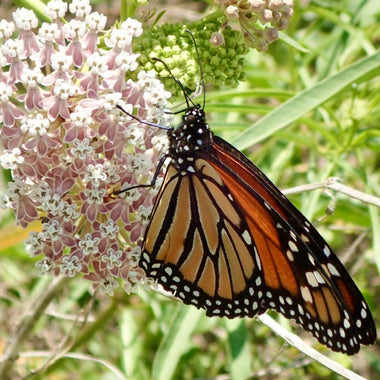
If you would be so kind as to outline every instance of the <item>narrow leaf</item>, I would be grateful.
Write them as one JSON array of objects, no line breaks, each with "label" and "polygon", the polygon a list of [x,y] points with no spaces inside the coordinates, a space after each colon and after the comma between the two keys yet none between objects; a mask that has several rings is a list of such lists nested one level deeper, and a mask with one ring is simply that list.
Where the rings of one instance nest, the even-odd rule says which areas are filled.
[{"label": "narrow leaf", "polygon": [[307,89],[290,99],[262,118],[245,131],[237,135],[231,142],[240,149],[244,149],[262,140],[288,125],[334,96],[340,91],[346,87],[358,81],[365,76],[371,74],[375,75],[375,71],[380,71],[380,52],[378,52],[360,61],[329,77],[312,87]]}]

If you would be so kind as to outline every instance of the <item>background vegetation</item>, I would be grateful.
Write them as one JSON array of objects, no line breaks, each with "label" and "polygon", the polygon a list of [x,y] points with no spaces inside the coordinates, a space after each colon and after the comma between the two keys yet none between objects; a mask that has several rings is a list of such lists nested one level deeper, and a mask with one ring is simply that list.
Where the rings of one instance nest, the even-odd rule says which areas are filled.
[{"label": "background vegetation", "polygon": [[[378,0],[323,0],[301,1],[296,2],[295,13],[289,27],[284,33],[292,39],[288,44],[286,36],[275,43],[264,54],[253,50],[246,56],[246,80],[237,88],[208,89],[206,111],[214,132],[242,149],[282,190],[302,186],[289,197],[317,227],[341,259],[363,293],[373,313],[376,324],[380,325],[380,221],[379,217],[380,183],[380,7]],[[259,321],[206,318],[203,313],[147,290],[128,296],[121,289],[113,298],[97,293],[92,295],[87,281],[77,278],[55,282],[48,308],[38,320],[24,315],[36,309],[43,293],[52,288],[51,277],[39,278],[33,261],[25,252],[23,242],[28,232],[14,228],[13,217],[1,209],[0,234],[0,352],[6,347],[8,338],[16,339],[15,331],[22,315],[28,334],[22,339],[14,366],[19,376],[29,377],[35,370],[37,379],[113,379],[117,377],[131,379],[229,379],[267,378],[296,379],[341,378],[290,346]],[[380,375],[380,346],[363,347],[357,356],[350,357],[332,352],[315,341],[312,337],[278,315],[271,313],[281,324],[294,331],[311,345],[330,358],[364,377],[375,379]],[[149,1],[149,6],[168,10],[159,22],[172,21],[188,22],[205,16],[212,1]],[[111,23],[120,13],[118,1],[93,1],[93,8],[108,15]],[[10,20],[16,4],[1,2],[2,17]],[[329,177],[338,177],[345,186],[342,190],[326,189]],[[314,183],[321,183],[319,190],[309,191]],[[3,174],[4,183],[9,180],[8,173]]]}]

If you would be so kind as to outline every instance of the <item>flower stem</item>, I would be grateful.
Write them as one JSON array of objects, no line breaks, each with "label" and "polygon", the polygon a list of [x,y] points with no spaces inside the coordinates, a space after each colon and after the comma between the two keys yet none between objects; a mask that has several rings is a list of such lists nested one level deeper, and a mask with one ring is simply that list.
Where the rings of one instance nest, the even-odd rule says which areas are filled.
[{"label": "flower stem", "polygon": [[58,277],[51,281],[49,288],[44,290],[33,299],[26,309],[19,322],[15,328],[9,339],[3,355],[0,359],[1,366],[0,369],[0,379],[8,379],[12,378],[11,372],[14,364],[19,354],[19,350],[20,346],[30,333],[52,300],[64,285],[71,279],[67,277]]}]

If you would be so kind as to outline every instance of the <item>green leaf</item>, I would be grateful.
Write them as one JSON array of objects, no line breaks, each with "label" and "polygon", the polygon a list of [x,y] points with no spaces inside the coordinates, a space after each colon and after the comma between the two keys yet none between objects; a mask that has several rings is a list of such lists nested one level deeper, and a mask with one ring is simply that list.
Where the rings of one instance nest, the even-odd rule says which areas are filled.
[{"label": "green leaf", "polygon": [[152,378],[154,380],[168,380],[172,378],[178,363],[181,357],[190,347],[190,338],[204,312],[195,308],[179,304],[170,324],[170,329],[168,333],[161,342],[153,363]]},{"label": "green leaf", "polygon": [[356,63],[329,77],[312,87],[307,89],[290,99],[262,118],[245,131],[237,135],[231,142],[240,149],[244,149],[264,139],[293,122],[308,112],[324,103],[346,87],[359,81],[365,76],[374,76],[379,74],[380,70],[380,51]]},{"label": "green leaf", "polygon": [[126,375],[128,379],[132,379],[137,378],[136,374],[141,371],[141,363],[139,366],[139,362],[143,354],[142,349],[142,342],[139,336],[139,331],[135,316],[134,311],[129,308],[126,308],[121,311],[120,328],[122,345],[123,349],[121,353],[121,358],[123,365],[123,371]]},{"label": "green leaf", "polygon": [[290,37],[286,34],[280,31],[279,34],[279,36],[280,40],[284,42],[290,46],[298,50],[303,53],[308,53],[309,51],[308,49],[303,46],[298,42],[294,39]]},{"label": "green leaf", "polygon": [[241,319],[234,320],[230,320],[226,321],[226,327],[228,332],[228,336],[230,357],[230,368],[231,378],[234,380],[241,380],[248,379],[251,374],[251,354],[249,348],[249,339],[248,332],[246,326],[246,321]]}]

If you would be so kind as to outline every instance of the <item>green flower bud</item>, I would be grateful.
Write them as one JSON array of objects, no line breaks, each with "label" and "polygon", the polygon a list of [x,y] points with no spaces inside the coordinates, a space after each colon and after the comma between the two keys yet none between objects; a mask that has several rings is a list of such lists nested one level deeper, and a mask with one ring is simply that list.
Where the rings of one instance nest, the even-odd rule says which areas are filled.
[{"label": "green flower bud", "polygon": [[241,73],[245,62],[243,57],[248,51],[241,34],[227,26],[222,33],[223,44],[219,44],[220,38],[218,40],[219,47],[211,43],[213,35],[218,34],[224,19],[221,18],[217,20],[205,22],[201,20],[188,26],[178,23],[155,26],[145,31],[142,37],[134,41],[134,52],[140,53],[140,67],[144,70],[155,70],[163,81],[166,88],[175,96],[181,96],[181,90],[178,85],[172,78],[162,63],[150,59],[155,57],[163,60],[170,70],[173,76],[181,82],[186,89],[195,90],[196,84],[200,82],[200,70],[194,45],[189,34],[185,30],[191,30],[195,39],[199,52],[201,64],[203,69],[205,82],[215,86],[230,85],[237,86],[242,77]]}]

